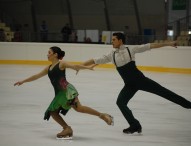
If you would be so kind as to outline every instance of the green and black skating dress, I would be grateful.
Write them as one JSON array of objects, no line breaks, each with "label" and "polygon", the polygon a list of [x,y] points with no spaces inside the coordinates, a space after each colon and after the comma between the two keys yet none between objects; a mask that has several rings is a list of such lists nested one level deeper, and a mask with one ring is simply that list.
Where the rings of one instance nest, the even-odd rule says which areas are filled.
[{"label": "green and black skating dress", "polygon": [[50,116],[50,112],[53,111],[59,111],[57,112],[64,114],[62,115],[66,115],[66,114],[73,104],[74,105],[75,105],[74,101],[77,96],[78,96],[78,92],[77,91],[73,85],[67,82],[65,72],[65,70],[60,70],[59,66],[59,62],[58,64],[56,64],[52,70],[50,70],[51,64],[48,71],[48,76],[54,88],[55,94],[55,95],[54,99],[53,99],[45,113],[44,118],[44,120],[49,120]]}]

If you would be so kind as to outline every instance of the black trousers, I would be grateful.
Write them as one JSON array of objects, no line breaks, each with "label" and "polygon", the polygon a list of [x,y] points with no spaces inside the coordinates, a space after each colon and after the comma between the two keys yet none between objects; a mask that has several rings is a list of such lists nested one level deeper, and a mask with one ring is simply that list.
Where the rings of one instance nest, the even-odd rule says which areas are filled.
[{"label": "black trousers", "polygon": [[183,107],[186,108],[191,108],[191,102],[173,92],[167,89],[156,82],[146,77],[143,77],[135,80],[129,81],[130,82],[125,84],[125,85],[119,94],[118,98],[116,103],[127,121],[130,125],[130,126],[133,125],[139,124],[139,120],[135,119],[131,111],[127,106],[127,105],[129,101],[134,95],[138,90],[141,90],[149,92],[160,96]]}]

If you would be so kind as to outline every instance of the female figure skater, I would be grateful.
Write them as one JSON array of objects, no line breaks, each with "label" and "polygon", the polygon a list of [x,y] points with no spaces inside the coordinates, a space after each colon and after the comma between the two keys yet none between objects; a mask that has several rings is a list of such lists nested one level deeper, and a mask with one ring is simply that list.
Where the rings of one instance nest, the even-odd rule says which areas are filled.
[{"label": "female figure skater", "polygon": [[103,120],[109,125],[113,125],[113,119],[109,114],[101,113],[89,107],[81,105],[81,104],[78,97],[78,93],[74,86],[68,82],[67,83],[65,72],[66,72],[66,68],[70,68],[77,71],[77,72],[81,69],[88,69],[92,70],[96,66],[94,65],[88,66],[78,65],[74,65],[69,63],[65,61],[59,61],[65,56],[65,52],[60,49],[59,47],[54,46],[49,49],[48,54],[48,56],[47,54],[48,59],[52,64],[46,67],[40,72],[32,76],[21,81],[15,82],[14,86],[18,85],[19,86],[26,82],[30,82],[40,78],[48,74],[48,76],[54,88],[55,92],[55,96],[45,113],[44,118],[44,120],[49,120],[50,116],[59,124],[63,127],[63,130],[59,133],[57,135],[57,139],[72,139],[73,134],[73,130],[72,129],[64,120],[59,113],[66,115],[66,114],[71,107],[76,111],[79,112],[97,116]]}]

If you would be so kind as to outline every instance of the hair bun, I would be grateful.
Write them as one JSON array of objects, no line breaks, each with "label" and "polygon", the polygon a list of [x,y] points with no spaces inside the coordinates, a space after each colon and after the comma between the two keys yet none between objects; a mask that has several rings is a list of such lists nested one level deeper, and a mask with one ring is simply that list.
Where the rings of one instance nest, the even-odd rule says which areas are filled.
[{"label": "hair bun", "polygon": [[65,55],[65,51],[62,51],[59,47],[55,46],[54,46],[50,48],[53,52],[58,54],[58,59],[62,59]]},{"label": "hair bun", "polygon": [[63,57],[65,56],[65,51],[61,51],[62,58]]}]

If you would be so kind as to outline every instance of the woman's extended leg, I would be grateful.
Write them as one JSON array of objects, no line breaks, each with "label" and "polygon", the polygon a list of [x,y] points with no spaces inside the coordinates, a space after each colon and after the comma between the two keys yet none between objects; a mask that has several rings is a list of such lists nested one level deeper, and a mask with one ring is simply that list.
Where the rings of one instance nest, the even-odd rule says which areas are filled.
[{"label": "woman's extended leg", "polygon": [[75,105],[72,106],[75,111],[88,114],[97,116],[104,120],[108,125],[113,125],[113,117],[108,114],[104,113],[101,113],[92,108],[85,106],[81,105],[81,104],[78,98],[76,98],[75,102],[74,100],[75,104]]}]

